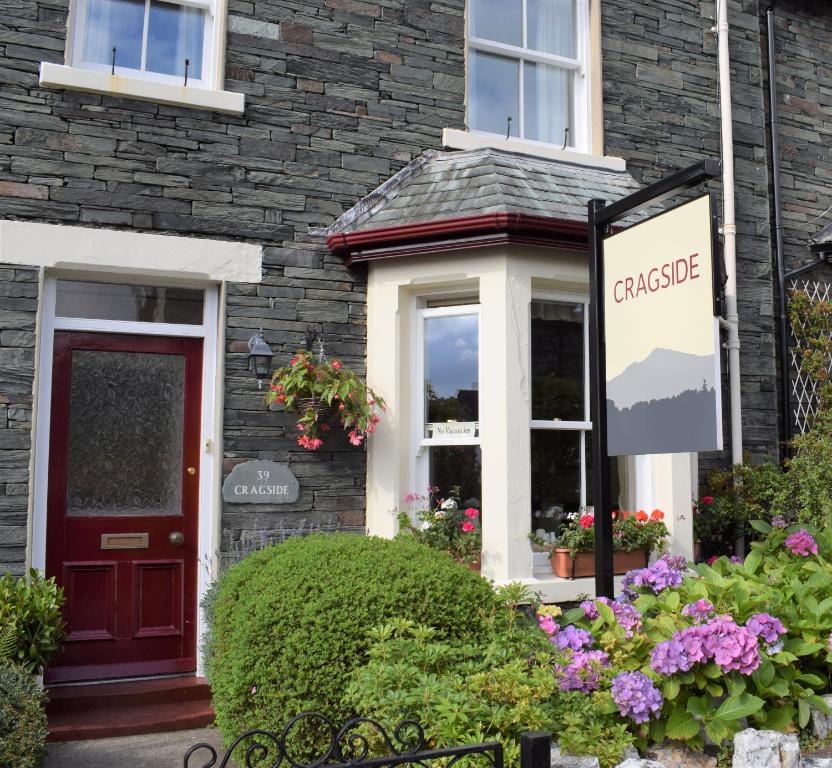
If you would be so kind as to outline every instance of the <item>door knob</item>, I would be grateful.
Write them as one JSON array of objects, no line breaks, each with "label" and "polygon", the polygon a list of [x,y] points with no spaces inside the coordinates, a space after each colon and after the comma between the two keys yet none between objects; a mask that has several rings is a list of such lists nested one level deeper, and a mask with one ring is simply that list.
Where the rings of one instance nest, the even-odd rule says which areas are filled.
[{"label": "door knob", "polygon": [[187,469],[187,473],[192,476],[196,474],[196,470],[197,471],[195,467],[188,467]]},{"label": "door knob", "polygon": [[175,546],[182,546],[184,542],[184,533],[176,531],[169,534],[168,539],[169,543]]}]

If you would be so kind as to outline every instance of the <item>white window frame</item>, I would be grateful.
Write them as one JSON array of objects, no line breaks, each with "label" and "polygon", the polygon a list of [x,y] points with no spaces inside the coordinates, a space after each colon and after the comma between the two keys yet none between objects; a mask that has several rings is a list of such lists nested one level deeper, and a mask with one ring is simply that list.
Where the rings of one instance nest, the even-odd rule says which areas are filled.
[{"label": "white window frame", "polygon": [[[220,46],[218,16],[218,5],[223,0],[162,0],[167,3],[205,10],[205,20],[203,32],[202,61],[201,77],[194,77],[189,73],[186,87],[205,89],[219,89],[217,54]],[[67,62],[72,66],[80,69],[110,74],[113,70],[112,65],[83,60],[83,47],[86,10],[90,0],[73,0],[71,12],[71,33],[68,37]],[[144,69],[147,52],[147,37],[149,22],[150,0],[144,0],[145,5],[141,51],[141,69],[118,66],[118,51],[116,57],[115,75],[135,79],[180,86],[184,85],[184,72],[180,75],[171,75],[149,71]]]},{"label": "white window frame", "polygon": [[[478,358],[477,374],[478,378],[478,402],[480,398],[479,383],[482,379],[482,341],[480,315],[481,305],[476,303],[436,307],[423,306],[431,299],[444,298],[443,294],[438,293],[416,298],[413,315],[414,329],[413,357],[411,364],[413,386],[412,391],[412,424],[411,453],[412,459],[411,476],[413,480],[412,490],[423,492],[429,485],[430,461],[428,448],[438,446],[481,446],[481,422],[477,422],[477,436],[469,438],[443,438],[425,437],[426,414],[425,409],[425,338],[424,327],[426,319],[442,317],[475,316],[477,320]],[[482,416],[478,409],[478,416]]]},{"label": "white window frame", "polygon": [[[535,430],[562,431],[579,431],[580,477],[580,485],[579,508],[586,508],[588,478],[586,457],[587,437],[591,440],[592,426],[590,414],[589,328],[589,296],[582,294],[572,294],[560,292],[550,292],[532,291],[532,302],[545,302],[576,305],[583,305],[583,340],[584,362],[583,369],[584,419],[580,421],[546,420],[530,419],[529,438],[531,442],[531,432]],[[528,376],[531,383],[532,371],[531,310],[529,316],[529,335]]]},{"label": "white window frame", "polygon": [[[470,53],[474,51],[493,54],[520,61],[518,87],[519,101],[517,121],[518,135],[508,138],[547,148],[556,147],[587,153],[591,152],[591,121],[590,62],[590,35],[589,0],[575,0],[576,42],[576,58],[572,59],[527,48],[526,9],[528,0],[521,0],[521,24],[522,46],[516,46],[476,37],[470,32],[470,20],[472,15],[469,10],[469,22],[467,26],[466,65],[466,102],[469,112],[466,122],[471,133],[483,136],[498,136],[505,140],[506,134],[494,134],[477,129],[471,125],[470,107],[473,82]],[[565,146],[525,138],[524,79],[524,62],[532,62],[549,65],[573,71],[573,89],[572,122],[569,138]]]}]

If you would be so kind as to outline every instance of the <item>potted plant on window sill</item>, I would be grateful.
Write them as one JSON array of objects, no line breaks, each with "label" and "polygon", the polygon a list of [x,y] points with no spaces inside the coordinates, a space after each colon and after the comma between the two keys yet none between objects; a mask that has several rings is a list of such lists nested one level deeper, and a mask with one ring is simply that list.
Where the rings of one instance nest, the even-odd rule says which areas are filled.
[{"label": "potted plant on window sill", "polygon": [[467,566],[471,570],[479,572],[481,563],[481,545],[480,512],[474,506],[463,509],[457,498],[459,488],[451,489],[456,495],[443,500],[435,500],[436,488],[428,488],[426,496],[415,493],[408,494],[403,501],[415,509],[416,524],[408,511],[399,511],[398,516],[400,535],[411,535],[428,546],[448,552],[456,561]]},{"label": "potted plant on window sill", "polygon": [[348,434],[351,445],[360,446],[366,437],[374,432],[385,408],[384,401],[351,370],[336,359],[328,360],[321,354],[316,357],[310,351],[298,351],[289,364],[274,371],[266,398],[268,404],[276,403],[282,405],[283,409],[298,416],[296,426],[300,433],[296,440],[297,444],[308,450],[318,450],[323,444],[322,434],[329,431],[331,422],[338,422]]},{"label": "potted plant on window sill", "polygon": [[[643,511],[614,513],[613,532],[614,557],[613,564],[614,574],[620,575],[634,569],[647,566],[652,551],[662,552],[665,548],[668,532],[664,522],[664,514],[658,509],[649,514]],[[594,515],[585,514],[567,524],[559,534],[555,545],[550,552],[550,562],[555,575],[569,579],[593,576],[595,572],[595,524]]]}]

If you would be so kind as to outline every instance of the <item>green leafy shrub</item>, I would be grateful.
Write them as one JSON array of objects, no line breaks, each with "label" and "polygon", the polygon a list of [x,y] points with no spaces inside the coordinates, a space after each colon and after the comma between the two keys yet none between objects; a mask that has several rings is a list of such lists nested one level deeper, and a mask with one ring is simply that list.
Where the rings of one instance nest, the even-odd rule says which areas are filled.
[{"label": "green leafy shrub", "polygon": [[36,768],[40,766],[47,733],[47,721],[44,708],[44,697],[42,691],[33,678],[23,667],[0,664],[0,766],[18,768]]},{"label": "green leafy shrub", "polygon": [[15,578],[10,574],[0,575],[0,628],[12,628],[14,636],[14,647],[10,655],[12,661],[18,662],[32,672],[37,672],[46,666],[59,647],[64,635],[64,624],[60,610],[64,599],[62,590],[56,586],[53,578],[45,579],[33,568],[28,577]]},{"label": "green leafy shrub", "polygon": [[[345,695],[354,708],[384,723],[394,724],[413,717],[422,724],[431,747],[447,747],[498,739],[503,744],[506,766],[519,766],[519,735],[525,731],[546,730],[554,732],[563,749],[573,754],[597,755],[605,767],[619,764],[624,748],[634,741],[626,726],[615,715],[599,713],[596,699],[577,692],[560,692],[552,669],[554,648],[537,626],[508,609],[492,615],[488,637],[478,642],[454,643],[438,638],[435,629],[404,620],[391,621],[372,632],[368,663],[356,671]],[[384,744],[377,744],[378,751],[383,754]]]},{"label": "green leafy shrub", "polygon": [[[484,638],[496,598],[489,583],[445,554],[408,539],[388,540],[344,534],[319,535],[294,539],[251,555],[223,575],[215,603],[209,669],[217,724],[227,740],[250,728],[280,729],[291,716],[314,709],[340,722],[355,713],[350,706],[342,702],[344,690],[354,674],[366,663],[369,631],[398,617],[434,627],[437,640],[463,644]],[[299,733],[298,745],[311,750],[313,738]]]}]

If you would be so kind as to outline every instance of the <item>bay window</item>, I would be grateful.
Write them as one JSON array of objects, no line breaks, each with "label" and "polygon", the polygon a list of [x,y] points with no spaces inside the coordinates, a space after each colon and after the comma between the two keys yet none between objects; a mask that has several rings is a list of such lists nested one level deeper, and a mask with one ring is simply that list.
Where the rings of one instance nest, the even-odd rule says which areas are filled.
[{"label": "bay window", "polygon": [[588,0],[470,0],[468,34],[468,125],[472,131],[496,134],[503,138],[515,138],[589,151],[589,105],[587,79]]},{"label": "bay window", "polygon": [[194,87],[209,87],[211,63],[212,32],[214,15],[213,0],[77,0],[74,7],[74,31],[71,55],[72,64],[79,68],[180,84],[186,83]]}]

